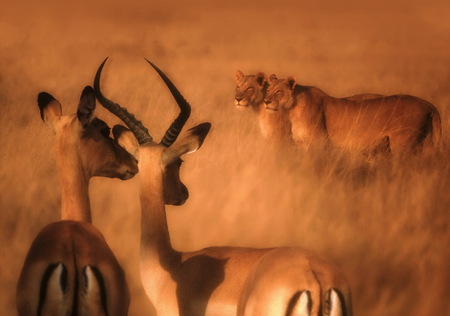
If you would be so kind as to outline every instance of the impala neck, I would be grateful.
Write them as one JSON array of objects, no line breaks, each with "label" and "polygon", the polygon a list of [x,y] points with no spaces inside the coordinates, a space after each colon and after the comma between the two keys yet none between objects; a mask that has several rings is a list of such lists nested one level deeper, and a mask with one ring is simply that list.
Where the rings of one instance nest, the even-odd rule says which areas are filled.
[{"label": "impala neck", "polygon": [[158,281],[170,276],[172,272],[176,270],[181,261],[180,253],[173,249],[170,240],[165,209],[165,205],[163,187],[163,168],[160,164],[160,156],[144,155],[142,148],[140,151],[140,163],[141,190],[140,194],[141,202],[141,274],[149,274],[145,286],[148,295],[152,295],[149,290],[157,287]]},{"label": "impala neck", "polygon": [[76,152],[69,156],[66,151],[61,151],[65,156],[60,155],[58,161],[58,166],[62,190],[61,197],[61,220],[72,220],[90,222],[92,222],[89,195],[89,181],[90,177],[83,168]]}]

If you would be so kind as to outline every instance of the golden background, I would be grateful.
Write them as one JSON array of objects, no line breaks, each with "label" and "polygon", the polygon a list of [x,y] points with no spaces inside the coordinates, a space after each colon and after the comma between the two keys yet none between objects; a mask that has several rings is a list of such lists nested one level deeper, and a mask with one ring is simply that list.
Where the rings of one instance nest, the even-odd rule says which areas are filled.
[{"label": "golden background", "polygon": [[[268,145],[260,136],[256,119],[251,111],[237,111],[234,106],[234,73],[238,68],[247,74],[262,71],[282,77],[293,74],[300,84],[317,86],[331,95],[341,97],[364,92],[415,95],[434,103],[441,113],[444,141],[449,145],[450,61],[450,5],[448,1],[379,1],[333,0],[317,1],[270,0],[252,1],[135,1],[13,1],[2,0],[0,15],[0,289],[0,310],[3,315],[15,315],[15,286],[27,250],[33,238],[43,226],[59,218],[60,192],[53,148],[53,134],[40,119],[36,98],[39,91],[47,91],[62,103],[64,114],[75,113],[82,87],[92,83],[96,69],[105,57],[111,57],[103,73],[102,87],[105,95],[127,107],[145,123],[154,137],[159,140],[177,112],[176,105],[159,78],[143,59],[148,58],[164,70],[191,103],[193,110],[187,127],[209,120],[214,126],[200,151],[187,157],[180,173],[192,196],[183,207],[167,207],[170,234],[175,247],[180,250],[192,250],[213,245],[233,245],[259,247],[294,245],[311,249],[332,259],[343,269],[352,284],[355,315],[450,315],[450,233],[449,229],[450,149],[444,148],[444,156],[420,169],[400,164],[388,165],[359,181],[359,163],[341,165],[342,153],[284,151]],[[139,281],[138,264],[140,210],[138,192],[138,176],[129,181],[101,178],[92,179],[90,190],[94,224],[102,231],[126,271],[132,296],[129,316],[154,315],[154,310],[146,298]],[[97,115],[112,125],[119,121],[100,106]]]}]

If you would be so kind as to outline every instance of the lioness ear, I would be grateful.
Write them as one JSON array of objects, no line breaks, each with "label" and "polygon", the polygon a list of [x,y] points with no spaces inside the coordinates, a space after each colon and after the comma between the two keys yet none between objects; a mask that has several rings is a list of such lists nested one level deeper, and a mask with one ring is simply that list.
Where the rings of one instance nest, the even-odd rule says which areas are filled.
[{"label": "lioness ear", "polygon": [[46,92],[41,92],[38,96],[37,102],[40,110],[40,114],[43,121],[52,128],[53,131],[55,131],[55,127],[56,121],[60,118],[62,114],[62,110],[61,105],[54,97]]},{"label": "lioness ear", "polygon": [[288,86],[289,86],[291,90],[293,90],[296,84],[296,79],[294,77],[290,76],[287,79]]},{"label": "lioness ear", "polygon": [[169,165],[179,159],[182,155],[192,153],[198,150],[201,146],[209,131],[211,127],[211,123],[203,123],[190,129],[184,134],[182,138],[178,139],[177,141],[164,151],[162,160],[164,165]]},{"label": "lioness ear", "polygon": [[235,79],[237,82],[241,80],[243,77],[244,79],[244,74],[239,70],[238,69],[235,73]]},{"label": "lioness ear", "polygon": [[82,125],[84,127],[88,126],[95,117],[96,100],[93,88],[89,86],[86,86],[83,91],[81,96],[77,112],[78,119]]},{"label": "lioness ear", "polygon": [[278,81],[278,79],[276,75],[274,74],[272,74],[269,79],[270,82],[273,83],[277,81]]},{"label": "lioness ear", "polygon": [[267,81],[266,75],[264,73],[260,72],[258,72],[255,76],[256,80],[260,86],[263,86]]},{"label": "lioness ear", "polygon": [[139,160],[139,144],[137,140],[131,131],[127,128],[121,125],[115,125],[112,130],[114,138],[117,142],[117,143],[131,154],[137,159]]}]

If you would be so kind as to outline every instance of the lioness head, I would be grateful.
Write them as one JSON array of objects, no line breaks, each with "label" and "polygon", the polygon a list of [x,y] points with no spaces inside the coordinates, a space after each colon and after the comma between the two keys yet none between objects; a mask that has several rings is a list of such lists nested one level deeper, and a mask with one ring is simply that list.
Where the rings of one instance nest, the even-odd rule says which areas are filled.
[{"label": "lioness head", "polygon": [[267,110],[277,111],[283,108],[289,109],[293,106],[294,100],[292,92],[296,85],[296,81],[294,77],[289,77],[286,79],[277,79],[276,75],[272,74],[269,79],[269,84],[264,101]]},{"label": "lioness head", "polygon": [[264,94],[267,87],[267,79],[264,73],[260,72],[255,75],[244,75],[241,71],[237,70],[235,74],[236,83],[237,83],[235,94],[235,104],[237,108],[244,107],[257,107],[263,102],[264,98]]}]

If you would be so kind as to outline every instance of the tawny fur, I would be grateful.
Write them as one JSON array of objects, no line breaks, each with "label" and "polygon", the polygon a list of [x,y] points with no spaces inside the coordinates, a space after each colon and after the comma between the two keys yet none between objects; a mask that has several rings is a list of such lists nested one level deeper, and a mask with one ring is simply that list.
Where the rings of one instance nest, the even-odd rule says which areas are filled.
[{"label": "tawny fur", "polygon": [[288,115],[286,112],[267,111],[264,102],[263,103],[268,85],[266,76],[264,73],[260,72],[254,75],[244,75],[239,69],[235,74],[236,85],[235,98],[235,104],[237,109],[251,108],[258,118],[259,129],[262,135],[265,139],[277,142],[292,143],[291,132],[291,126]]},{"label": "tawny fur", "polygon": [[439,151],[442,145],[441,136],[441,121],[439,112],[431,103],[416,97],[407,95],[377,96],[378,95],[359,96],[347,98],[336,98],[328,95],[316,87],[298,85],[292,76],[285,79],[279,79],[274,75],[269,78],[270,83],[265,98],[265,104],[269,109],[288,113],[292,128],[292,136],[296,142],[307,148],[319,142],[329,142],[334,146],[360,150],[366,150],[377,146],[387,138],[393,154],[400,154],[423,151],[434,152]]}]

